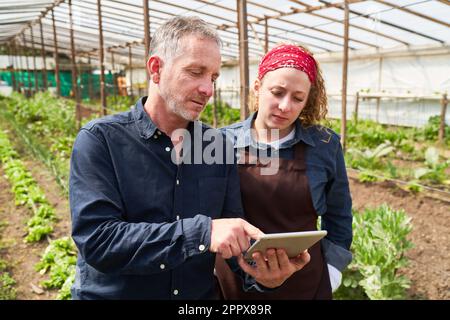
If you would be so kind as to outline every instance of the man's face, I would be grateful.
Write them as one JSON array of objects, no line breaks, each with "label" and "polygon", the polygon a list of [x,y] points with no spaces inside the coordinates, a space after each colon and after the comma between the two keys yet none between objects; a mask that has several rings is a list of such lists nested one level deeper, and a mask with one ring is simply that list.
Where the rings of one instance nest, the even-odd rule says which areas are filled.
[{"label": "man's face", "polygon": [[220,50],[216,42],[210,39],[199,38],[198,36],[192,35],[181,39],[179,43],[180,47],[176,56],[163,66],[161,70],[161,78],[159,86],[161,96],[165,101],[169,110],[186,120],[193,121],[198,119],[206,104],[213,93],[213,84],[219,75],[221,61]]}]

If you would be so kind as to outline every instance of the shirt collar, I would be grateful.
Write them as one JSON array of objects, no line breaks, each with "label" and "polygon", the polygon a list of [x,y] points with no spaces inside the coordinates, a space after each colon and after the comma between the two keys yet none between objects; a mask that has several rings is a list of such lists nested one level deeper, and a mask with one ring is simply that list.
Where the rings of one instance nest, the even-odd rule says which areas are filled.
[{"label": "shirt collar", "polygon": [[[147,113],[144,108],[145,103],[148,97],[146,96],[139,99],[133,109],[133,115],[137,125],[139,132],[140,136],[145,139],[148,139],[153,136],[158,128],[151,118]],[[186,129],[190,132],[193,137],[201,140],[202,136],[202,126],[201,122],[197,121],[190,121]],[[198,128],[194,130],[195,126]]]},{"label": "shirt collar", "polygon": [[[252,124],[257,115],[257,111],[249,116],[246,120],[244,120],[241,128],[242,132],[237,133],[237,140],[235,144],[235,148],[244,148],[250,146],[263,149],[269,146],[265,144],[259,144],[252,138],[251,133]],[[302,141],[311,146],[315,148],[315,143],[311,137],[309,131],[301,125],[300,119],[297,119],[295,123],[295,134],[294,138],[284,143],[280,146],[280,149],[285,148],[289,148],[291,147],[300,141]]]},{"label": "shirt collar", "polygon": [[133,114],[139,133],[142,138],[147,139],[153,136],[157,128],[157,127],[152,120],[149,115],[145,112],[144,107],[147,97],[141,97],[137,102],[133,110]]}]

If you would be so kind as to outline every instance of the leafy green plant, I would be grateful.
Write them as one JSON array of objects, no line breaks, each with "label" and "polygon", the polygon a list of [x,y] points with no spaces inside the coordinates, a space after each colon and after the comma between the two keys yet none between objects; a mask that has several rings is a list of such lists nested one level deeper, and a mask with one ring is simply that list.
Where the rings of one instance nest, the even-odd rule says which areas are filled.
[{"label": "leafy green plant", "polygon": [[[440,119],[441,119],[439,115],[437,115],[429,118],[427,123],[417,134],[423,136],[426,140],[435,141],[437,140],[438,134],[440,127]],[[450,142],[450,127],[446,123],[444,130],[444,134],[446,138],[446,142]]]},{"label": "leafy green plant", "polygon": [[445,171],[450,164],[449,160],[442,162],[439,161],[439,151],[433,147],[429,147],[425,153],[425,163],[427,167],[423,167],[419,168],[414,171],[414,175],[415,179],[424,180],[428,180],[433,183],[440,184],[448,184],[448,178]]},{"label": "leafy green plant", "polygon": [[12,192],[14,193],[16,205],[24,205],[31,209],[34,215],[27,223],[27,235],[24,241],[31,242],[39,241],[45,236],[53,231],[52,223],[56,219],[54,210],[51,206],[46,198],[44,193],[20,159],[18,159],[18,155],[13,148],[5,132],[0,131],[0,158],[3,164],[6,176],[12,186]]},{"label": "leafy green plant", "polygon": [[59,239],[53,240],[45,250],[40,262],[36,266],[36,270],[42,274],[49,273],[49,279],[42,282],[41,285],[47,289],[54,288],[61,289],[58,295],[58,299],[71,299],[70,289],[75,277],[75,268],[77,256],[76,248],[71,238],[67,237],[64,237]]},{"label": "leafy green plant", "polygon": [[363,171],[361,171],[358,175],[358,179],[359,181],[364,183],[367,182],[372,183],[370,182],[375,182],[379,181],[378,177],[372,172],[367,170]]},{"label": "leafy green plant", "polygon": [[414,180],[411,181],[410,180],[406,186],[406,189],[409,191],[413,193],[417,193],[421,192],[423,188]]},{"label": "leafy green plant", "polygon": [[16,290],[14,287],[16,283],[17,282],[13,279],[8,271],[8,267],[7,263],[3,260],[0,260],[0,300],[12,300],[16,299]]},{"label": "leafy green plant", "polygon": [[384,204],[379,207],[372,209],[366,209],[361,213],[355,213],[353,224],[354,237],[351,249],[353,253],[353,260],[343,275],[343,282],[341,286],[335,293],[335,299],[374,299],[378,300],[389,299],[404,299],[406,295],[406,290],[410,285],[409,279],[402,275],[398,275],[398,270],[408,264],[404,253],[413,246],[407,239],[408,234],[412,231],[411,220],[403,210],[396,211]]},{"label": "leafy green plant", "polygon": [[366,149],[363,151],[353,148],[349,149],[348,152],[351,156],[349,160],[351,167],[361,169],[366,169],[373,170],[381,168],[382,166],[381,158],[384,157],[396,149],[387,141],[379,145],[373,149]]}]

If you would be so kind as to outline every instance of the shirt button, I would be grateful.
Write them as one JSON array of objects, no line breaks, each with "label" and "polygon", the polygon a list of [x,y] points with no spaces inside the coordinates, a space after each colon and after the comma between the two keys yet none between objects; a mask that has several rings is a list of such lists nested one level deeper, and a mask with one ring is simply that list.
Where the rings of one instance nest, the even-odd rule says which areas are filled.
[{"label": "shirt button", "polygon": [[158,130],[157,133],[159,135],[163,134]]},{"label": "shirt button", "polygon": [[170,147],[166,147],[165,150],[165,151],[170,152],[171,148],[170,150]]},{"label": "shirt button", "polygon": [[176,181],[176,185],[179,185],[180,183],[178,179]]},{"label": "shirt button", "polygon": [[176,217],[176,220],[180,220],[180,216],[178,214]]},{"label": "shirt button", "polygon": [[178,295],[179,292],[176,288],[173,292],[174,295]]},{"label": "shirt button", "polygon": [[201,244],[199,247],[199,249],[202,253],[205,249],[205,245]]},{"label": "shirt button", "polygon": [[153,138],[156,139],[159,137],[156,135],[154,135]]},{"label": "shirt button", "polygon": [[160,267],[160,269],[165,269],[165,265],[163,264],[161,264]]}]

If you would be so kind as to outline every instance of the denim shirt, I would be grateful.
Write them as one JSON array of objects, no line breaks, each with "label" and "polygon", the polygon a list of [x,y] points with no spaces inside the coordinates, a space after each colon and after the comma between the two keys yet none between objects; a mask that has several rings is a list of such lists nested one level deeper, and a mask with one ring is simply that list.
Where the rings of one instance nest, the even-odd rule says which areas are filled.
[{"label": "denim shirt", "polygon": [[[139,100],[134,108],[129,111],[92,121],[81,129],[74,144],[71,161],[70,182],[70,202],[72,221],[72,236],[79,250],[75,281],[72,290],[72,298],[78,299],[215,299],[214,265],[216,256],[209,251],[211,231],[211,219],[243,216],[240,194],[239,181],[236,164],[176,164],[171,161],[171,152],[173,145],[170,138],[160,131],[143,109],[146,97]],[[195,127],[201,132],[209,128],[197,121],[190,123],[188,130],[195,135]],[[247,278],[246,289],[259,288],[254,279]]]},{"label": "denim shirt", "polygon": [[[350,247],[352,240],[352,203],[344,159],[339,135],[327,128],[320,126],[312,126],[305,128],[301,124],[299,119],[295,124],[295,137],[281,144],[278,151],[279,158],[294,159],[294,146],[301,141],[306,144],[306,174],[308,179],[313,205],[317,213],[321,218],[321,229],[329,231],[326,238],[322,239],[322,247],[326,262],[341,271],[351,262],[352,258]],[[252,123],[258,113],[254,113],[246,120],[221,129],[234,143],[235,151],[238,157],[240,149],[250,146],[259,150],[268,149],[266,154],[274,156],[273,151],[265,144],[258,143],[252,138],[251,131]]]}]

